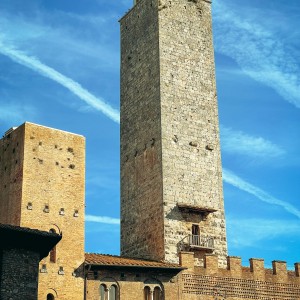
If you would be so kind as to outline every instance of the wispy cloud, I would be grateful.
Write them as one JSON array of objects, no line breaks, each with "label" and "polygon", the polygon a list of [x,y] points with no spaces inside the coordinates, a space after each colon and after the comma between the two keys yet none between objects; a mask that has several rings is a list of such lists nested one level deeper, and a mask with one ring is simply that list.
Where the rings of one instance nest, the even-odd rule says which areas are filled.
[{"label": "wispy cloud", "polygon": [[292,214],[300,219],[300,210],[289,203],[285,201],[276,198],[259,188],[247,182],[236,175],[232,172],[228,170],[223,168],[223,178],[224,182],[225,182],[232,185],[241,190],[251,194],[255,196],[257,198],[264,202],[272,205],[276,205],[281,207],[288,212]]},{"label": "wispy cloud", "polygon": [[10,58],[14,61],[31,69],[37,72],[43,76],[49,78],[65,87],[66,88],[96,110],[100,111],[115,122],[119,123],[119,112],[113,108],[102,99],[96,97],[84,88],[78,83],[67,77],[50,67],[44,64],[37,59],[33,57],[26,55],[22,52],[8,47],[3,46],[3,44],[0,44],[0,53]]},{"label": "wispy cloud", "polygon": [[234,59],[244,72],[254,79],[272,88],[286,100],[300,109],[300,77],[299,79],[300,68],[296,56],[293,56],[292,49],[288,49],[280,38],[279,33],[273,33],[271,27],[266,27],[244,15],[241,17],[239,12],[235,12],[231,7],[225,5],[224,2],[217,1],[214,3],[215,39],[216,51],[221,53]]},{"label": "wispy cloud", "polygon": [[[0,25],[3,44],[7,46],[7,43],[13,46],[17,49],[26,49],[27,53],[32,53],[42,61],[51,61],[51,66],[58,65],[66,71],[63,73],[74,74],[74,61],[77,67],[81,67],[80,72],[76,72],[76,77],[85,78],[91,76],[91,73],[96,72],[99,74],[99,69],[108,72],[118,72],[119,60],[119,53],[113,42],[117,40],[111,37],[114,36],[117,38],[117,26],[111,26],[111,19],[118,19],[114,11],[110,12],[106,12],[99,11],[95,14],[77,14],[59,10],[50,12],[41,8],[37,8],[32,12],[30,9],[30,14],[26,13],[27,6],[16,14],[14,10],[8,11],[8,8],[0,12]],[[52,54],[60,52],[58,56]],[[96,34],[97,39],[93,38]],[[106,28],[99,31],[100,28]]]},{"label": "wispy cloud", "polygon": [[23,105],[19,103],[8,102],[6,103],[1,103],[0,114],[0,121],[1,123],[5,122],[5,123],[9,124],[9,126],[15,125],[19,125],[19,123],[24,121],[25,117],[31,116],[32,118],[36,113],[36,108],[33,107],[28,105]]},{"label": "wispy cloud", "polygon": [[286,153],[282,148],[267,140],[261,137],[253,136],[247,134],[241,131],[236,131],[231,128],[227,127],[221,126],[221,138],[222,150],[229,153],[234,154],[238,154],[245,155],[251,157],[258,157],[266,159],[267,158],[273,158],[282,156]]},{"label": "wispy cloud", "polygon": [[[268,239],[272,239],[277,238],[281,236],[285,236],[289,235],[299,237],[300,227],[300,221],[283,220],[279,220],[251,219],[233,219],[231,215],[227,219],[227,226],[229,234],[229,238],[233,246],[238,247],[245,247],[257,245],[261,241]],[[273,229],[276,228],[276,230]]]},{"label": "wispy cloud", "polygon": [[14,61],[33,70],[37,72],[43,76],[48,78],[58,83],[66,88],[96,110],[100,111],[116,123],[120,122],[119,112],[113,108],[102,99],[95,96],[85,89],[78,83],[67,77],[50,67],[44,64],[34,57],[29,56],[21,51],[5,46],[0,40],[0,53],[8,57]]},{"label": "wispy cloud", "polygon": [[103,216],[85,215],[85,221],[88,222],[92,222],[108,224],[116,225],[120,225],[120,219],[116,218],[114,218]]}]

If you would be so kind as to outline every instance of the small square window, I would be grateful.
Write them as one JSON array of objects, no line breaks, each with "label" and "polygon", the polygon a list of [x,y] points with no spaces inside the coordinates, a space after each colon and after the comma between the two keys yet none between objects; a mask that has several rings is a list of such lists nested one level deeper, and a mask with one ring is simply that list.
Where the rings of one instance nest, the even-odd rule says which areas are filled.
[{"label": "small square window", "polygon": [[47,268],[46,264],[43,264],[40,270],[40,273],[47,273]]},{"label": "small square window", "polygon": [[33,206],[31,202],[28,202],[27,207],[28,210],[32,210],[33,208]]},{"label": "small square window", "polygon": [[94,279],[97,279],[98,277],[98,272],[96,271],[94,271],[93,276],[94,274]]},{"label": "small square window", "polygon": [[125,281],[126,279],[126,275],[123,273],[121,273],[120,276],[120,280]]},{"label": "small square window", "polygon": [[138,281],[142,280],[141,279],[141,278],[140,274],[136,274],[135,276],[135,280]]},{"label": "small square window", "polygon": [[79,211],[76,209],[74,212],[73,216],[76,217],[80,216],[79,215]]},{"label": "small square window", "polygon": [[65,216],[65,212],[64,208],[61,208],[59,212],[59,214],[63,216],[64,214]]},{"label": "small square window", "polygon": [[61,265],[59,268],[58,274],[60,275],[64,275],[65,273],[64,274],[64,269]]},{"label": "small square window", "polygon": [[43,211],[46,213],[49,213],[49,205],[46,204]]}]

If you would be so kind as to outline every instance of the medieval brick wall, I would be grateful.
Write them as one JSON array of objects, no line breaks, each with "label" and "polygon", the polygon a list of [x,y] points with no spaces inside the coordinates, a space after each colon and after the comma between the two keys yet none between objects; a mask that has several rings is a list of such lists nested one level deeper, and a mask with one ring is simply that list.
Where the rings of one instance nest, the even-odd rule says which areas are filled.
[{"label": "medieval brick wall", "polygon": [[[156,259],[164,259],[170,262],[178,262],[178,253],[181,240],[191,233],[192,224],[200,226],[200,234],[204,237],[212,237],[215,241],[215,252],[220,258],[220,266],[225,265],[227,252],[222,183],[217,103],[214,68],[211,20],[211,4],[207,1],[174,0],[170,1],[142,0],[137,2],[131,11],[121,19],[121,43],[122,53],[121,76],[121,232],[122,255]],[[199,214],[184,214],[178,208],[178,203],[183,203],[217,211],[204,218]],[[199,259],[205,253],[198,252]]]},{"label": "medieval brick wall", "polygon": [[22,299],[31,300],[37,300],[38,280],[38,268],[40,257],[39,251],[33,251],[21,249],[5,249],[1,250],[0,259],[0,300],[18,300]]},{"label": "medieval brick wall", "polygon": [[265,300],[300,300],[300,280],[299,273],[300,263],[295,263],[295,271],[287,271],[285,262],[277,261],[273,261],[273,265],[272,269],[265,269],[263,259],[250,259],[250,267],[245,267],[241,266],[241,257],[227,257],[227,268],[219,268],[217,255],[205,255],[204,259],[205,265],[204,267],[195,266],[195,260],[194,253],[190,252],[180,252],[180,258],[182,265],[186,269],[177,274],[164,270],[157,270],[155,271],[150,268],[139,269],[130,267],[114,268],[109,268],[96,266],[97,270],[89,270],[86,276],[86,300],[94,300],[99,299],[100,293],[100,284],[105,285],[108,291],[113,284],[117,287],[120,300],[144,299],[144,287],[149,286],[153,292],[155,286],[159,286],[162,292],[160,300],[219,300],[223,299],[232,300],[248,300],[252,299]]},{"label": "medieval brick wall", "polygon": [[15,225],[20,225],[21,207],[22,184],[24,152],[24,126],[14,131],[13,134],[9,134],[0,139],[0,213],[0,223]]},{"label": "medieval brick wall", "polygon": [[109,289],[111,285],[117,285],[119,298],[121,300],[145,299],[144,292],[145,287],[149,287],[153,293],[154,287],[160,287],[164,299],[176,300],[179,299],[179,288],[176,276],[169,272],[158,271],[154,271],[150,268],[147,270],[136,270],[132,268],[125,269],[107,270],[103,269],[98,271],[91,271],[87,274],[87,278],[86,285],[87,283],[86,294],[87,300],[99,300],[100,292],[100,285],[103,284]]},{"label": "medieval brick wall", "polygon": [[300,290],[299,263],[295,263],[295,271],[288,271],[286,267],[286,263],[281,261],[272,261],[273,266],[272,269],[265,269],[263,259],[250,259],[250,267],[245,267],[241,266],[241,257],[227,257],[227,268],[218,268],[218,258],[214,255],[205,255],[205,267],[195,267],[192,262],[194,259],[193,253],[182,253],[183,261],[188,269],[181,274],[181,299],[186,300],[211,300],[218,299],[241,300],[248,299],[271,300],[295,300],[300,299]]},{"label": "medieval brick wall", "polygon": [[1,206],[6,207],[8,201],[13,198],[15,208],[9,206],[6,210],[8,216],[0,222],[47,231],[53,230],[57,233],[62,233],[62,239],[56,247],[56,260],[51,261],[49,256],[40,262],[39,299],[46,299],[46,295],[51,292],[59,299],[83,299],[83,290],[84,284],[82,278],[74,276],[74,271],[84,263],[84,203],[85,181],[85,139],[81,136],[29,123],[25,123],[12,132],[9,139],[5,137],[1,141],[2,145],[6,145],[5,160],[12,165],[9,172],[0,174],[4,181],[9,183],[10,194],[8,198],[6,192],[1,189]]},{"label": "medieval brick wall", "polygon": [[160,92],[158,26],[157,1],[140,1],[121,21],[121,254],[127,256],[149,258],[160,260],[164,259],[164,235],[162,195],[163,188],[162,175],[161,144],[160,109]]}]

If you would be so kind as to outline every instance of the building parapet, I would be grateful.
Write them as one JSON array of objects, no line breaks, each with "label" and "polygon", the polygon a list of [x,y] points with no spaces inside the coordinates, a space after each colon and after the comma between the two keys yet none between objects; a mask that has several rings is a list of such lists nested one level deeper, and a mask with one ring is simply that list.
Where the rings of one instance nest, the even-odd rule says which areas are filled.
[{"label": "building parapet", "polygon": [[241,257],[235,256],[227,256],[227,267],[226,269],[218,267],[218,256],[211,254],[206,254],[204,257],[204,266],[202,267],[196,266],[194,262],[195,260],[193,252],[180,252],[180,263],[182,267],[186,267],[188,272],[192,272],[196,274],[205,275],[211,275],[225,277],[245,279],[278,283],[292,283],[300,285],[300,262],[294,263],[295,269],[294,271],[287,270],[287,266],[285,261],[280,261],[276,260],[272,261],[272,269],[264,268],[264,259],[256,258],[249,258],[250,265],[248,268],[241,265]]},{"label": "building parapet", "polygon": [[180,252],[180,262],[182,266],[188,268],[182,274],[182,293],[185,299],[211,299],[242,299],[281,300],[300,299],[300,276],[299,278],[300,263],[295,263],[295,271],[288,271],[284,261],[272,261],[272,269],[264,268],[264,259],[250,258],[250,267],[242,267],[240,257],[232,256],[227,256],[227,268],[218,268],[218,257],[213,254],[206,254],[204,257],[204,267],[197,267],[194,262],[194,252]]}]

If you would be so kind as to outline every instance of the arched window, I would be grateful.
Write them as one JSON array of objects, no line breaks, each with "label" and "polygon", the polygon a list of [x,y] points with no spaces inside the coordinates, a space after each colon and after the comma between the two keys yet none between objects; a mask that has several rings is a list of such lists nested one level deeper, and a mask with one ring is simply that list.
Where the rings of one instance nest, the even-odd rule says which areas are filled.
[{"label": "arched window", "polygon": [[159,287],[155,287],[153,293],[153,300],[160,300],[164,299],[162,297],[162,292],[160,288]]},{"label": "arched window", "polygon": [[54,295],[50,293],[48,294],[47,295],[47,300],[55,300]]},{"label": "arched window", "polygon": [[[51,262],[55,263],[56,261],[56,246],[54,246],[52,250],[50,252],[50,262]],[[56,233],[55,229],[51,228],[49,232],[52,233]]]},{"label": "arched window", "polygon": [[117,285],[114,284],[112,285],[108,288],[105,284],[101,284],[100,287],[100,300],[118,300],[118,289]]},{"label": "arched window", "polygon": [[117,300],[117,293],[118,291],[116,285],[112,285],[109,290],[109,300]]},{"label": "arched window", "polygon": [[146,286],[144,289],[144,300],[152,300],[151,297],[151,291],[150,287]]},{"label": "arched window", "polygon": [[100,286],[100,300],[107,300],[107,289],[106,285],[102,284]]}]

